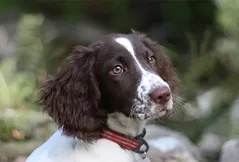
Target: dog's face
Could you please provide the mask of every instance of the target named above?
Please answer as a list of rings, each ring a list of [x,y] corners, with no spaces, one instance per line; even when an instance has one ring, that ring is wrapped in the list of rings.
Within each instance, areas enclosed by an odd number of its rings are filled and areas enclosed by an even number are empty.
[[[167,82],[167,80],[163,80],[159,73],[161,71],[160,67],[161,62],[166,61],[163,53],[161,52],[156,53],[156,49],[151,49],[143,42],[143,38],[133,34],[129,35],[110,35],[101,40],[102,44],[97,53],[96,65],[94,66],[100,88],[99,87],[102,97],[103,108],[109,113],[116,112],[120,112],[128,116],[137,118],[141,120],[159,118],[169,114],[171,112],[173,104],[171,88]],[[173,73],[168,75],[174,75]]]
[[[143,35],[134,33],[129,35],[119,34],[114,34],[106,36],[100,40],[86,47],[78,46],[66,60],[55,75],[48,78],[41,86],[40,101],[43,107],[59,126],[63,128],[63,132],[67,135],[74,136],[86,141],[90,141],[99,138],[103,128],[107,127],[107,118],[109,113],[119,112],[129,117],[137,118],[141,120],[160,118],[167,115],[171,112],[173,105],[173,100],[171,95],[175,93],[177,86],[177,76],[168,57],[162,51],[158,45],[150,39]]]

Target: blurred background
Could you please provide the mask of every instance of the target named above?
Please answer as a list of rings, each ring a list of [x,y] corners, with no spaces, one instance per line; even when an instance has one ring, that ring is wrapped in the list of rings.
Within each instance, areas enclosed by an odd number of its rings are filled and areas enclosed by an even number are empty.
[[[219,161],[222,155],[222,145],[229,140],[239,138],[239,105],[238,101],[239,79],[239,0],[146,0],[74,0],[70,1],[64,0],[27,0],[23,1],[17,0],[1,0],[0,5],[0,162],[21,162],[38,146],[49,137],[56,128],[54,124],[48,116],[42,113],[36,102],[39,82],[48,74],[54,73],[61,62],[69,53],[75,44],[86,45],[106,34],[114,32],[129,33],[131,29],[146,33],[164,47],[166,52],[171,58],[178,71],[181,80],[180,91],[178,95],[173,117],[168,121],[164,122],[160,121],[156,122],[159,126],[163,126],[173,133],[178,133],[188,139],[197,150],[204,161]]]

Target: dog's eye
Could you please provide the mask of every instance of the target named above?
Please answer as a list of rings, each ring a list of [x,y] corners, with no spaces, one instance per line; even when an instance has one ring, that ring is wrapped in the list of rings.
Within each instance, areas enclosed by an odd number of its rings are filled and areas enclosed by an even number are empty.
[[[116,65],[116,67],[115,65],[109,73],[111,75],[119,75],[123,73],[124,71],[123,67],[119,65]]]
[[[151,64],[155,64],[155,57],[152,55],[148,57],[149,63]]]

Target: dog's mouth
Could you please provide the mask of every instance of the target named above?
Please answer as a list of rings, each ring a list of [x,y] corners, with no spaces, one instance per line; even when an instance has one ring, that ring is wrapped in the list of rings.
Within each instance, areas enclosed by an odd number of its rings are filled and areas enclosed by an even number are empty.
[[[156,119],[163,120],[165,120],[169,119],[172,113],[172,110],[165,109],[167,110],[162,110],[162,111],[156,114]]]
[[[155,112],[151,112],[151,111],[139,113],[140,112],[136,113],[135,114],[134,112],[133,117],[138,119],[141,120],[152,120],[156,119],[163,120],[167,120],[171,115],[172,114],[172,110],[166,109],[160,109],[162,110],[158,110]]]
[[[133,117],[139,120],[152,120],[157,119],[162,120],[166,120],[171,116],[173,109],[173,104],[172,97],[167,103],[159,104],[155,103],[150,100],[146,103],[144,103],[136,102],[135,106],[133,108],[134,112],[133,110],[132,117]]]

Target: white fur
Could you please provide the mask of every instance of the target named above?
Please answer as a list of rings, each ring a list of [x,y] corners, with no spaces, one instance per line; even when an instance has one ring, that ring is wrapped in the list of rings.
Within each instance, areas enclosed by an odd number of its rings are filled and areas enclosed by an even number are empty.
[[[92,144],[89,144],[78,141],[75,139],[67,137],[61,134],[62,132],[61,131],[57,131],[48,141],[33,152],[26,162],[113,162],[111,161],[118,162],[132,162],[134,161],[133,157],[134,157],[132,152],[121,149],[119,145],[115,143],[105,139],[102,139],[98,140]]]
[[[105,139],[101,139],[96,141],[92,143],[86,143],[80,140],[62,135],[62,130],[60,129],[53,134],[47,141],[33,152],[28,158],[26,162],[144,162],[149,161],[148,158],[142,159],[140,155],[128,150],[123,149],[117,144],[111,141]],[[121,132],[119,131],[125,132],[128,134],[136,135],[145,126],[145,122],[141,122],[135,125],[133,121],[122,114],[118,113],[113,114],[109,115],[108,123],[110,128],[116,131]],[[138,128],[138,124],[142,126],[142,128]]]
[[[145,127],[146,123],[146,121],[144,121],[136,119],[132,119],[125,116],[124,114],[120,113],[113,113],[108,115],[108,119],[107,123],[110,128],[118,132],[120,132],[126,135],[133,136],[133,137],[142,132],[144,127]]]
[[[144,69],[137,58],[134,51],[133,47],[131,43],[127,38],[121,37],[120,38],[116,38],[115,41],[120,44],[130,53],[133,58],[135,62],[136,67],[137,66],[141,73],[141,80],[138,86],[137,91],[137,98],[139,99],[135,99],[134,109],[142,110],[150,106],[147,105],[152,105],[151,108],[150,112],[151,114],[155,114],[157,110],[156,109],[157,105],[150,100],[149,94],[158,87],[163,86],[170,88],[168,84],[159,76],[151,72]],[[172,96],[167,107],[168,109],[172,109]],[[138,114],[138,116],[140,119],[144,119],[145,118],[145,114]],[[164,115],[165,113],[166,112],[159,114],[157,114],[159,118],[161,114],[163,114]]]

